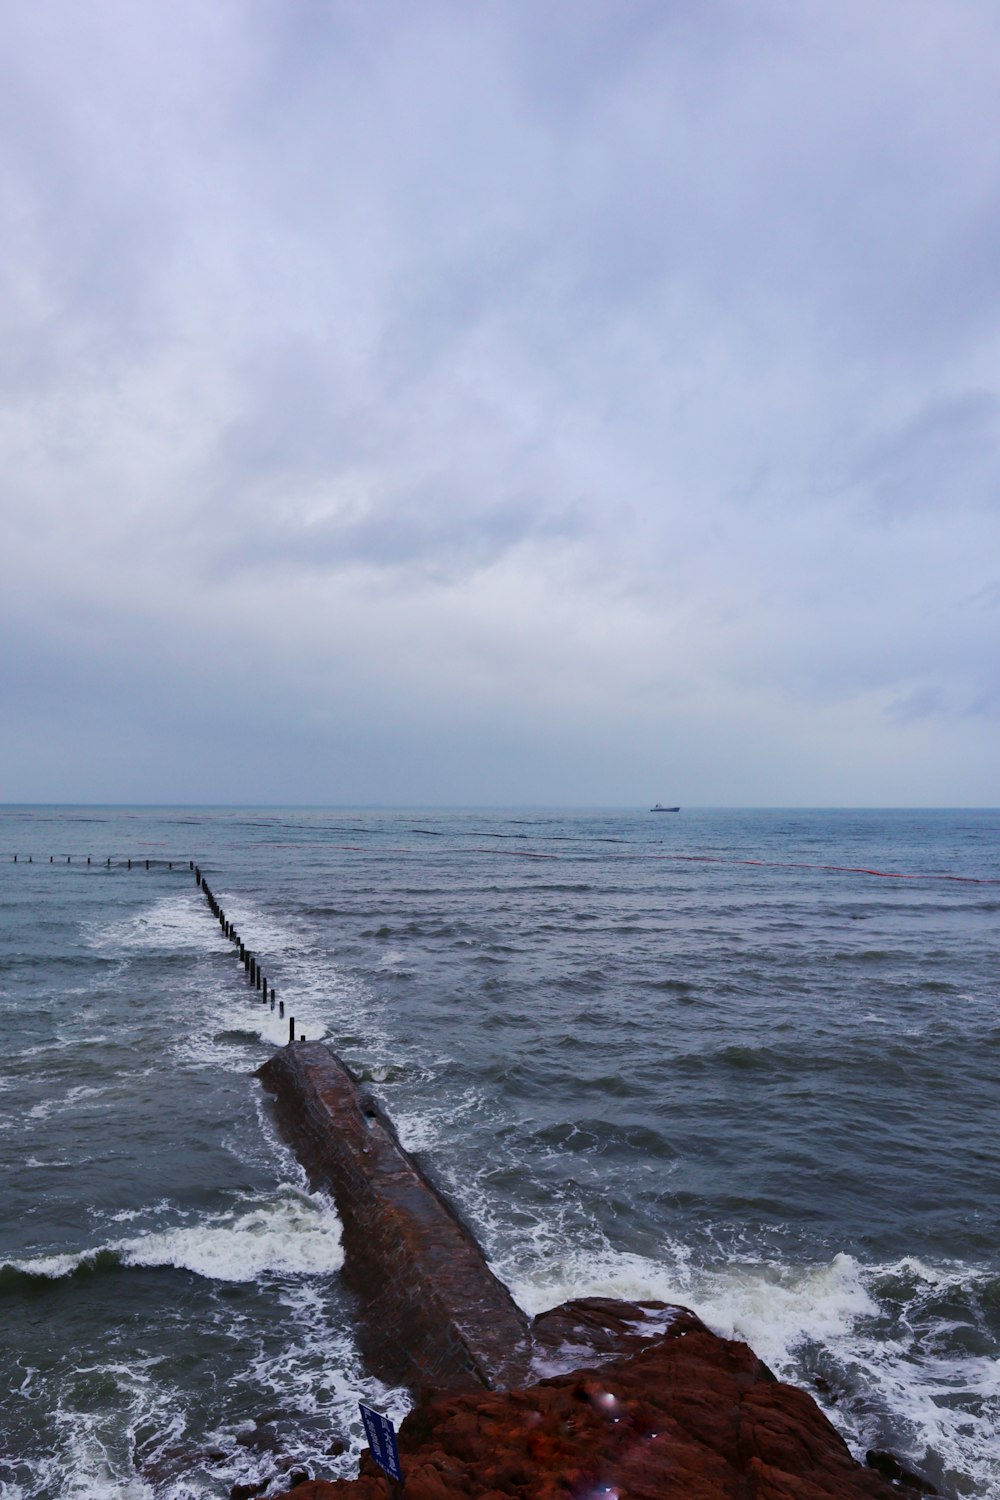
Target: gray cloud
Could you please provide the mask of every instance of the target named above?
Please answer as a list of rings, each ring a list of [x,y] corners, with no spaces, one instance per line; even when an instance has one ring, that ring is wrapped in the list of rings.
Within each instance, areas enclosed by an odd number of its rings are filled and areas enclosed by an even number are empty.
[[[996,801],[997,340],[995,139],[1000,23],[987,0],[871,6],[595,3],[573,7],[373,4],[183,3],[153,12],[106,0],[0,14],[0,512],[0,619],[7,635],[2,695],[37,726],[5,754],[9,795],[87,795],[110,763],[116,724],[151,695],[160,705],[147,791],[130,771],[131,796],[190,795],[197,778],[176,770],[199,723],[228,753],[241,743],[247,689],[282,715],[282,748],[245,753],[241,796],[341,799],[644,800],[664,775],[684,801]],[[31,756],[61,700],[88,717],[80,751]]]
[[[923,507],[931,507],[938,513],[970,507],[995,510],[1000,504],[1000,424],[998,420],[1000,401],[993,391],[975,390],[931,399],[916,415],[907,419],[897,431],[878,435],[858,456],[851,482],[868,500],[891,515]]]

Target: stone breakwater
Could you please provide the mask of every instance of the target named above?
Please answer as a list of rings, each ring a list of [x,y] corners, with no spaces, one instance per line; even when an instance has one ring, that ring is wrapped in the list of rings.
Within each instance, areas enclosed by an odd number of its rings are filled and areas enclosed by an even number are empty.
[[[279,1126],[316,1186],[332,1194],[343,1224],[346,1282],[356,1297],[360,1344],[375,1374],[408,1385],[418,1400],[398,1432],[408,1500],[519,1497],[529,1500],[884,1500],[904,1492],[858,1462],[808,1393],[779,1382],[746,1344],[719,1338],[687,1308],[582,1298],[528,1320],[490,1270],[470,1230],[402,1146],[378,1102],[322,1043],[288,1045],[257,1073],[274,1100]],[[296,1500],[384,1500],[388,1481],[366,1452],[358,1479],[298,1483]]]
[[[333,1196],[343,1226],[344,1282],[358,1299],[359,1343],[373,1371],[387,1381],[444,1391],[505,1388],[523,1382],[532,1372],[529,1322],[500,1281],[491,1272],[473,1235],[399,1142],[391,1122],[369,1091],[359,1086],[343,1063],[319,1042],[287,1045],[257,1072],[265,1088],[274,1095],[278,1123],[314,1185]]]

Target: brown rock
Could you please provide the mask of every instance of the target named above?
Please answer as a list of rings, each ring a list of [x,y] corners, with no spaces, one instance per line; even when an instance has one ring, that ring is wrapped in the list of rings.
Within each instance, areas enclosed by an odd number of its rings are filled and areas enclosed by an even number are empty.
[[[860,1466],[810,1396],[777,1380],[746,1345],[711,1334],[689,1310],[612,1303],[590,1298],[555,1310],[539,1319],[540,1344],[599,1346],[604,1358],[591,1367],[559,1373],[521,1390],[444,1395],[420,1402],[400,1426],[399,1442],[407,1500],[496,1500],[511,1496],[527,1500],[800,1500],[888,1500],[899,1493],[875,1472]],[[313,1481],[296,1489],[297,1500],[387,1500],[386,1480],[366,1452],[358,1480]],[[627,1350],[614,1357],[609,1349],[618,1338]]]
[[[358,1339],[374,1374],[412,1387],[459,1390],[505,1387],[523,1381],[531,1371],[527,1319],[489,1268],[475,1238],[398,1141],[393,1126],[373,1096],[359,1086],[343,1063],[321,1043],[300,1043],[283,1047],[256,1074],[274,1096],[278,1123],[315,1185],[333,1194],[343,1226],[345,1258],[344,1280],[359,1298]]]

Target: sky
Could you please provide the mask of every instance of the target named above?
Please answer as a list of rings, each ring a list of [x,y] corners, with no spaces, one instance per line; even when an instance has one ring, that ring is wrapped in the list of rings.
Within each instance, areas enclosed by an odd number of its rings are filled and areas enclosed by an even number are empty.
[[[998,805],[1000,794],[1000,15],[994,0],[503,0],[157,0],[0,2],[0,801],[526,805]]]

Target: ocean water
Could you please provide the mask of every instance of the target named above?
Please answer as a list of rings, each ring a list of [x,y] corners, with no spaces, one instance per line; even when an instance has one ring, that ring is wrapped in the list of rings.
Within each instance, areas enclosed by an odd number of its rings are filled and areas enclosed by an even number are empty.
[[[405,1142],[462,1206],[498,1273],[531,1313],[575,1295],[657,1296],[690,1304],[718,1331],[747,1339],[776,1372],[811,1389],[854,1449],[889,1447],[952,1497],[1000,1494],[1000,1175],[997,1164],[1000,1045],[1000,812],[691,811],[463,812],[7,808],[0,818],[0,1492],[12,1500],[210,1497],[299,1461],[324,1476],[353,1473],[362,1439],[359,1398],[401,1417],[407,1400],[365,1370],[343,1287],[338,1219],[277,1138],[253,1071],[287,1035],[287,1026],[258,1001],[187,868],[195,859],[306,1036],[325,1039],[378,1089]]]

